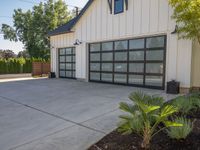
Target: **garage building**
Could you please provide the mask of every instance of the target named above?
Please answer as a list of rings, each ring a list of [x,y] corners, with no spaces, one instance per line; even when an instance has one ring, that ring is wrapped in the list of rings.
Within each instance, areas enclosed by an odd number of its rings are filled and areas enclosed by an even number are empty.
[[[90,82],[95,82],[117,84],[160,89],[166,89],[166,82],[173,80],[179,81],[181,85],[181,91],[188,91],[191,87],[200,88],[200,58],[199,44],[195,41],[178,39],[176,32],[176,22],[170,18],[173,13],[173,9],[168,5],[168,0],[89,0],[78,16],[62,26],[49,33],[51,45],[51,71],[56,73],[56,77],[63,78],[78,79]]]

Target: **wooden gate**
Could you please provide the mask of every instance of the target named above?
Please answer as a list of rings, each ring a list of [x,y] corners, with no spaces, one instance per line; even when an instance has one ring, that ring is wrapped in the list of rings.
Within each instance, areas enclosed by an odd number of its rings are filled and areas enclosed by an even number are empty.
[[[45,74],[48,74],[50,71],[50,63],[44,62],[33,62],[32,65],[32,76],[41,76]]]

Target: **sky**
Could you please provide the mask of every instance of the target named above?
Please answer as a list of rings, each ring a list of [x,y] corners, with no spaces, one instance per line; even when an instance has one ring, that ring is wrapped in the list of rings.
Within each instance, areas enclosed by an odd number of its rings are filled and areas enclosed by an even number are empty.
[[[0,5],[0,27],[1,29],[1,24],[7,24],[11,26],[13,25],[12,14],[13,16],[14,9],[20,8],[24,11],[26,11],[29,9],[30,9],[36,4],[42,1],[44,2],[46,0],[1,0]],[[11,42],[8,40],[4,40],[3,36],[4,35],[0,34],[0,49],[8,49],[12,50],[17,54],[18,52],[23,50],[24,48],[23,44],[20,42]],[[86,3],[89,0],[64,0],[68,5],[79,6],[77,7],[83,8]],[[68,7],[71,8],[73,7]]]

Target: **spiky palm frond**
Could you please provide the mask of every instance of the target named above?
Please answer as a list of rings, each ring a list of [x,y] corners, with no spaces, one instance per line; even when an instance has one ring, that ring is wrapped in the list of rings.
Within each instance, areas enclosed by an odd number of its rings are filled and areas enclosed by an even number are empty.
[[[158,126],[161,122],[163,123],[167,125],[165,126],[180,126],[180,124],[174,122],[170,122],[168,121],[168,117],[179,110],[174,106],[170,105],[164,105],[163,100],[163,99],[158,97],[146,95],[140,92],[135,92],[137,93],[132,93],[129,98],[133,103],[134,104],[123,103],[125,102],[120,103],[120,109],[124,111],[129,114],[120,116],[121,120],[118,130],[124,134],[130,134],[134,132],[142,136],[143,138],[142,146],[146,147],[147,148],[150,141],[152,137],[153,136],[160,131],[162,130],[160,128],[157,132],[157,128]],[[158,100],[157,102],[155,101]]]
[[[177,126],[169,127],[169,130],[168,128],[167,132],[170,138],[179,140],[182,139],[186,139],[187,137],[191,132],[193,127],[192,126],[192,122],[189,120],[185,118],[181,117],[177,118],[172,121],[179,123],[180,124],[182,124],[182,126],[178,126],[177,128]]]

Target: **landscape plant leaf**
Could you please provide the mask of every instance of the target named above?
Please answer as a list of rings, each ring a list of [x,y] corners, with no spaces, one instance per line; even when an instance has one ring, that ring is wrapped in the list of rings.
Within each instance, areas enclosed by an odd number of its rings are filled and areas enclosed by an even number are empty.
[[[183,124],[175,122],[169,121],[165,121],[162,123],[164,123],[166,127],[182,127],[183,125]]]

